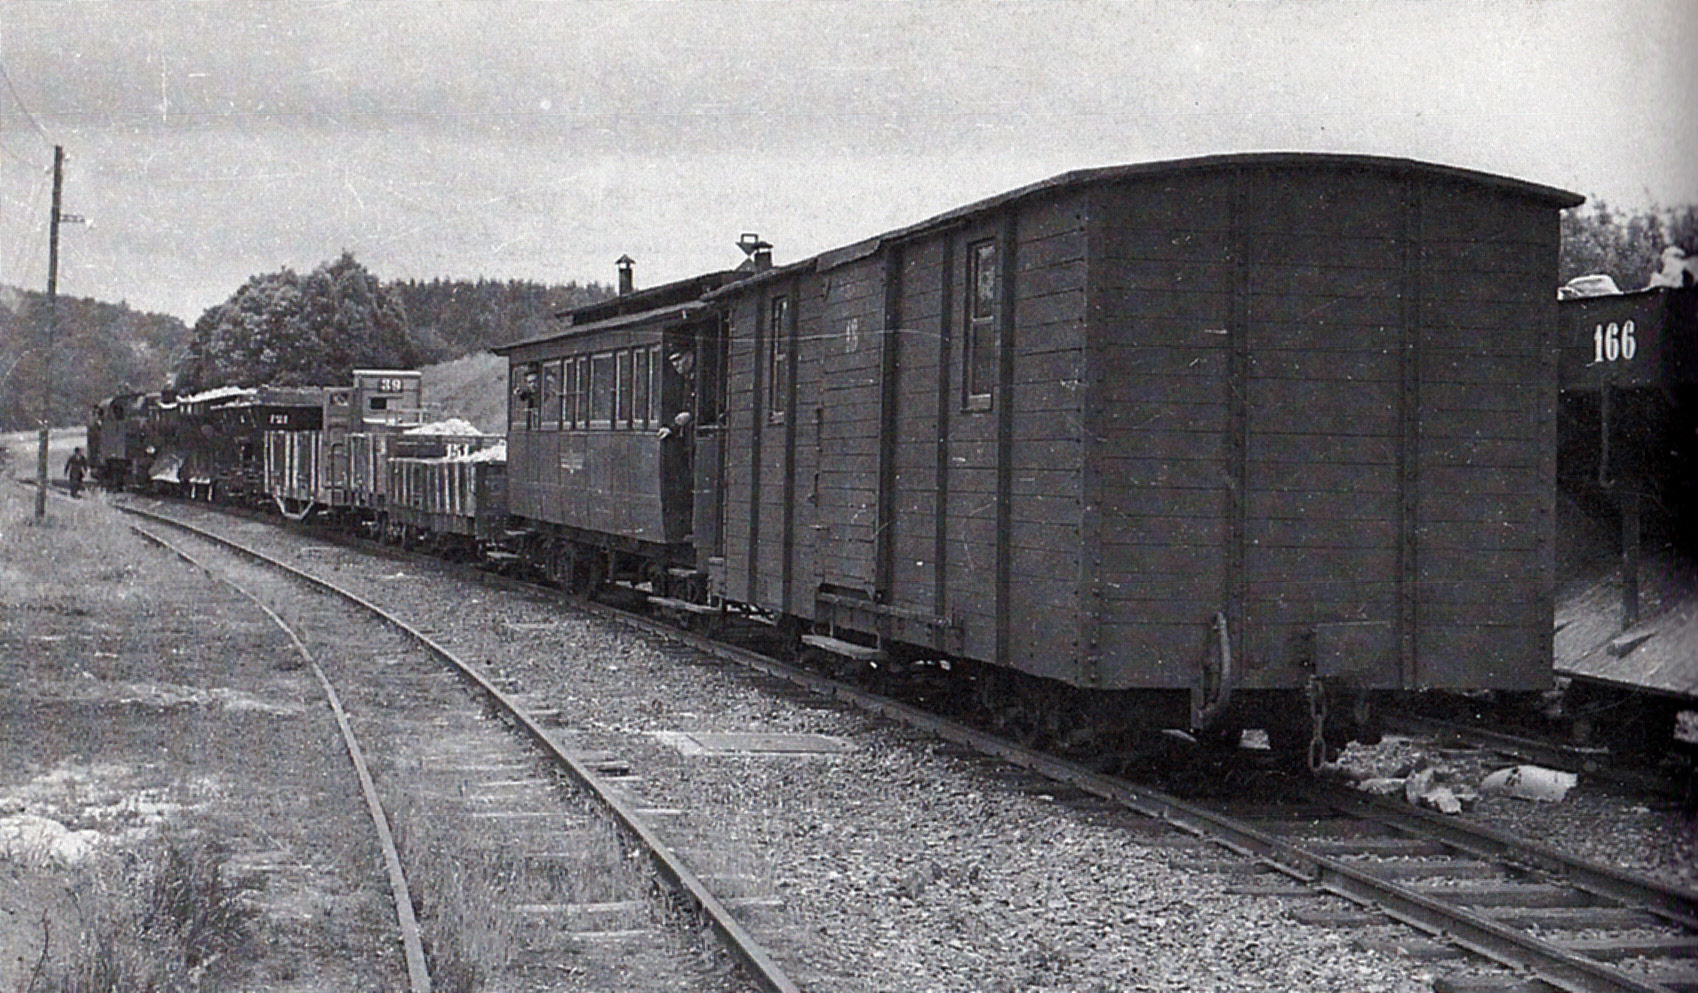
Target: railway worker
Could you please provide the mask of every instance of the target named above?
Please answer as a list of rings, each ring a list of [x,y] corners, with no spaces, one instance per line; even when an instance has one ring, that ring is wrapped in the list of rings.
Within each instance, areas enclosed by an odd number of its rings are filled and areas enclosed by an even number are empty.
[[[76,447],[66,463],[65,472],[69,482],[69,489],[72,497],[79,497],[82,486],[84,475],[87,469],[87,461],[81,447]]]
[[[682,437],[693,420],[691,411],[679,411],[670,424],[664,425],[658,430],[658,438],[665,439],[676,436]]]
[[[694,396],[694,367],[695,357],[693,351],[677,348],[670,351],[667,358],[668,363],[686,384],[684,392],[686,397]],[[668,424],[664,424],[657,432],[660,438],[683,437],[693,420],[693,415],[690,410],[685,409],[676,414]]]
[[[1666,287],[1673,288],[1692,287],[1698,280],[1698,273],[1695,273],[1694,265],[1698,263],[1698,259],[1689,258],[1684,250],[1677,245],[1670,245],[1661,252],[1661,269],[1650,278],[1647,288]]]

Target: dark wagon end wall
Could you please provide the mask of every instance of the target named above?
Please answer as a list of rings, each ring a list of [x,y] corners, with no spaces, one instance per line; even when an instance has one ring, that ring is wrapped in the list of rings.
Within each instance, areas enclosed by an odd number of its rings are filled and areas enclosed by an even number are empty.
[[[1222,661],[1214,615],[1225,620],[1234,671],[1222,678],[1246,688],[1295,686],[1314,673],[1359,688],[1538,688],[1549,684],[1554,470],[1556,209],[1578,199],[1554,191],[1412,163],[1327,157],[1270,157],[1125,177],[1097,186],[1092,205],[1092,371],[1091,528],[1098,673],[1105,686],[1183,686]]]

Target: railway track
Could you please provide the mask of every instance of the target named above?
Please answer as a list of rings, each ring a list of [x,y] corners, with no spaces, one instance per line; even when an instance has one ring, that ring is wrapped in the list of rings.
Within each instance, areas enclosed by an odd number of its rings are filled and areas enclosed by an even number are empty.
[[[1401,949],[1425,961],[1461,959],[1456,967],[1446,966],[1435,988],[1463,993],[1491,991],[1654,991],[1698,989],[1698,971],[1685,963],[1698,954],[1698,900],[1696,895],[1459,822],[1312,784],[1296,794],[1249,806],[1191,802],[1091,770],[739,648],[713,642],[601,605],[587,607],[617,617],[825,698],[842,701],[934,735],[1034,777],[1033,787],[1101,810],[1145,841],[1169,833],[1178,864],[1220,871],[1241,892],[1286,898],[1299,922],[1368,931],[1357,943]],[[1389,921],[1405,926],[1384,934]],[[1342,909],[1330,896],[1350,902]]]
[[[414,993],[431,990],[413,910],[416,903],[447,919],[435,945],[437,972],[486,978],[489,961],[527,979],[572,980],[574,989],[751,989],[791,993],[799,989],[733,915],[729,905],[660,835],[653,822],[682,812],[646,806],[617,781],[628,770],[610,757],[583,750],[555,725],[558,715],[504,689],[491,677],[438,644],[420,629],[351,592],[188,522],[129,507],[128,512],[187,533],[193,548],[138,526],[140,533],[239,588],[282,624],[281,612],[317,617],[312,607],[231,561],[236,555],[333,595],[376,618],[428,653],[437,664],[427,668],[359,635],[339,653],[341,694],[309,656],[338,713],[384,845]],[[738,968],[736,976],[704,959],[696,936],[703,922]],[[447,893],[414,879],[410,893],[402,862],[433,877],[454,877]],[[634,873],[628,863],[628,852],[643,854],[653,875]],[[497,884],[507,903],[496,907],[477,904]],[[288,602],[273,610],[249,586]],[[654,878],[662,879],[671,899],[656,903]],[[373,758],[369,764],[353,733],[356,724]],[[349,621],[323,621],[347,638]],[[561,794],[562,780],[574,785],[577,796]],[[306,651],[296,624],[289,635]]]

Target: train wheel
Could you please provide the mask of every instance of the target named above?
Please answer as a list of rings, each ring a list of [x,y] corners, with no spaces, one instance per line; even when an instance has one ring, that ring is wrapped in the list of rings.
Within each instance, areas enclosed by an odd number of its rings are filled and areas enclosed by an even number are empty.
[[[607,580],[607,569],[605,561],[599,553],[592,552],[578,557],[575,564],[572,592],[589,599],[594,599],[604,590]]]

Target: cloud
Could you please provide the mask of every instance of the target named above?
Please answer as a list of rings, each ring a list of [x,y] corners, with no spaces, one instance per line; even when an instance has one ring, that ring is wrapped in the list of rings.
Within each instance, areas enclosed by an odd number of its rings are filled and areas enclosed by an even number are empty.
[[[65,288],[195,318],[257,272],[309,268],[348,249],[381,276],[609,280],[612,259],[630,251],[649,282],[737,261],[728,240],[757,229],[794,259],[1067,169],[1199,154],[1287,148],[1403,155],[1518,176],[1628,203],[1698,202],[1698,134],[1686,122],[1684,88],[1698,66],[1698,4],[1650,0],[1625,18],[1617,7],[1575,0],[1509,4],[1266,2],[827,3],[377,0],[357,3],[4,0],[0,58],[32,116],[70,151],[66,209],[99,218],[100,228],[65,236]],[[0,281],[37,284],[45,255],[44,144],[6,92],[0,95]]]

